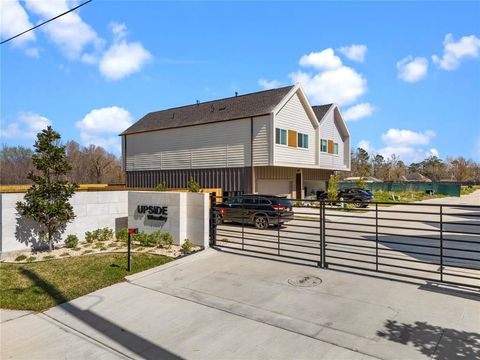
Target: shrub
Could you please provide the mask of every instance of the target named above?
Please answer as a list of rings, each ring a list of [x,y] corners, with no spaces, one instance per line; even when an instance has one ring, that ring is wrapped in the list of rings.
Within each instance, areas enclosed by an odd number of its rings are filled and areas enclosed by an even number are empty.
[[[65,241],[65,246],[68,248],[73,248],[77,247],[79,240],[77,236],[75,235],[68,235]]]
[[[198,183],[192,178],[191,177],[188,183],[188,191],[191,192],[200,192],[201,189]]]
[[[85,232],[85,238],[86,242],[91,243],[95,240],[95,234],[92,232],[89,231]]]
[[[16,257],[15,260],[16,261],[22,261],[27,259],[27,256],[25,255],[20,255]]]
[[[338,180],[339,182],[338,176],[332,175],[331,175],[329,180],[328,183],[328,187],[327,192],[329,201],[330,200],[336,200],[338,196]]]
[[[102,242],[110,240],[113,238],[113,230],[109,228],[100,228],[102,229],[97,229],[91,232],[87,231],[85,234],[85,239],[88,243],[92,243],[96,241]]]
[[[150,237],[149,242],[150,246],[161,246],[163,237],[162,236],[162,232],[158,230],[153,232],[148,236]]]
[[[143,231],[140,232],[136,234],[134,234],[132,240],[138,242],[143,246],[149,246],[150,241],[150,236]]]
[[[168,189],[164,182],[160,182],[155,188],[154,190],[157,191],[167,191]]]
[[[181,247],[182,247],[183,252],[186,253],[190,253],[192,250],[192,245],[190,241],[188,240],[190,239],[185,239],[184,242]]]
[[[122,228],[118,230],[115,235],[117,241],[127,242],[128,240],[128,236],[129,232],[127,228]]]
[[[162,236],[161,246],[167,249],[170,249],[173,244],[173,236],[168,232],[164,232],[163,231]]]
[[[27,262],[31,262],[35,260],[37,258],[35,256],[31,256],[26,259]]]

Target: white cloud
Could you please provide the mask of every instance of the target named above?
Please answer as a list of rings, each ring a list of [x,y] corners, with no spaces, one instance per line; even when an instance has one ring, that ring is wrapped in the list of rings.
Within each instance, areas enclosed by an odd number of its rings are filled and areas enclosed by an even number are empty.
[[[353,68],[342,66],[338,68],[313,74],[300,71],[290,74],[291,81],[301,83],[306,93],[313,102],[322,104],[335,102],[341,105],[351,104],[367,91],[366,80],[362,75],[356,72]]]
[[[351,60],[358,62],[364,62],[367,49],[367,45],[358,45],[354,44],[350,46],[340,47],[338,50]]]
[[[3,39],[9,38],[18,34],[34,26],[32,24],[29,20],[28,15],[24,9],[17,0],[2,0],[0,3],[0,34]],[[17,45],[26,43],[35,40],[35,32],[28,32],[12,41],[13,44]]]
[[[406,82],[410,82],[411,83],[416,82],[422,79],[427,75],[428,67],[428,60],[423,57],[419,57],[413,58],[411,55],[397,62],[398,78]]]
[[[26,112],[24,113],[20,113],[18,117],[18,121],[9,124],[5,129],[0,129],[0,137],[4,138],[15,139],[19,139],[30,140],[35,138],[37,133],[44,129],[53,123],[47,118],[38,114],[30,112]]]
[[[370,103],[362,103],[353,106],[349,108],[344,112],[343,113],[343,118],[347,121],[352,121],[372,115],[375,109]]]
[[[435,148],[428,148],[426,149],[422,146],[429,145],[431,141],[435,136],[435,132],[428,130],[424,132],[416,132],[409,130],[390,129],[385,133],[381,137],[384,146],[377,148],[371,145],[369,141],[365,140],[360,141],[357,146],[366,150],[371,154],[380,154],[386,158],[396,155],[403,161],[407,163],[415,162],[419,162],[430,156],[439,156],[439,151]]]
[[[276,80],[269,81],[265,79],[262,78],[258,80],[258,84],[264,89],[267,90],[277,88],[281,86],[282,84],[280,81]]]
[[[385,144],[402,145],[424,145],[429,144],[431,140],[436,136],[435,132],[428,130],[424,132],[415,132],[411,130],[400,129],[390,128],[386,133],[382,134],[382,140]]]
[[[139,42],[127,42],[124,38],[126,35],[126,28],[125,24],[114,23],[110,25],[114,36],[114,42],[106,52],[101,57],[99,65],[99,70],[104,77],[109,80],[119,80],[123,78],[139,71],[145,63],[149,61],[152,57],[151,53],[143,47],[143,45]]]
[[[103,40],[97,34],[92,27],[83,21],[76,11],[63,16],[43,26],[42,29],[51,38],[53,42],[59,46],[61,50],[68,58],[75,59],[79,58],[87,46],[92,46],[97,49],[103,45]],[[69,4],[66,0],[46,1],[26,0],[26,5],[28,10],[40,16],[42,20],[46,20],[69,10]]]
[[[432,60],[436,65],[445,70],[453,70],[459,67],[461,59],[466,57],[477,58],[479,57],[480,43],[480,39],[473,35],[467,36],[463,36],[459,41],[455,42],[451,33],[450,33],[445,36],[444,43],[444,51],[442,57],[435,55],[432,56]]]
[[[310,54],[302,56],[299,62],[300,66],[308,66],[323,70],[340,68],[339,67],[343,65],[339,57],[335,55],[333,49],[328,48],[319,52],[311,52]]]
[[[103,108],[95,109],[89,112],[82,120],[77,122],[76,125],[81,131],[80,136],[84,145],[94,144],[98,146],[101,146],[109,150],[120,151],[120,141],[118,134],[127,128],[132,124],[132,117],[128,111],[120,107],[113,106]]]

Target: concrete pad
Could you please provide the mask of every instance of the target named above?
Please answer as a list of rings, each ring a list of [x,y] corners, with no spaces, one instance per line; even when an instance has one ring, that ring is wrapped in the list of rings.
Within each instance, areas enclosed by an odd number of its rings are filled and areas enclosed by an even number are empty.
[[[385,359],[452,358],[475,359],[480,353],[480,341],[478,317],[480,295],[476,293],[409,284],[263,259],[219,252],[211,249],[130,277],[127,282],[108,287],[51,309],[42,314],[31,314],[2,324],[2,358],[54,358],[119,357],[156,359],[163,358],[212,359],[361,359],[380,358]],[[323,281],[315,287],[293,286],[287,281],[296,276],[316,276]]]
[[[2,323],[19,318],[33,313],[33,311],[10,310],[4,309],[0,309],[0,323]]]

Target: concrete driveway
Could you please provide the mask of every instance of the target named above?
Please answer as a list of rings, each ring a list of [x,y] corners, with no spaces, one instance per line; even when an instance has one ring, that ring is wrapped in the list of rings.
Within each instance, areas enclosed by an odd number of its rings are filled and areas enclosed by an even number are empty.
[[[458,288],[445,288],[435,285],[417,285],[222,252],[211,249],[130,277],[126,282],[103,289],[38,314],[29,314],[16,318],[12,313],[2,312],[1,337],[1,358],[30,359],[136,358],[159,359],[169,358],[206,359],[415,359],[420,358],[455,359],[475,359],[480,357],[479,294]]]

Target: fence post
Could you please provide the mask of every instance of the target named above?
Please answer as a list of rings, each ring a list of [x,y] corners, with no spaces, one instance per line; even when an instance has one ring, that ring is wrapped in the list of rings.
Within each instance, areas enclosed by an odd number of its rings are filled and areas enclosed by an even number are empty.
[[[325,228],[326,220],[326,205],[325,201],[322,201],[321,208],[322,208],[321,212],[322,214],[321,218],[322,234],[322,267],[324,268],[328,268],[328,264],[326,262],[326,226]]]
[[[216,244],[216,222],[214,210],[214,205],[216,201],[216,194],[214,193],[210,193],[210,246],[215,246]]]
[[[278,248],[278,256],[280,256],[280,212],[281,211],[277,210],[277,232]]]
[[[319,248],[320,252],[319,255],[319,259],[318,266],[322,268],[323,268],[323,240],[322,221],[322,201],[320,198],[319,205]]]
[[[244,214],[245,209],[244,208],[244,204],[242,200],[241,216],[242,218],[242,250],[244,250],[244,219],[246,214]]]
[[[440,281],[443,281],[443,205],[440,205]]]
[[[375,203],[375,212],[376,228],[376,232],[375,230],[376,236],[376,271],[378,271],[378,203]]]

